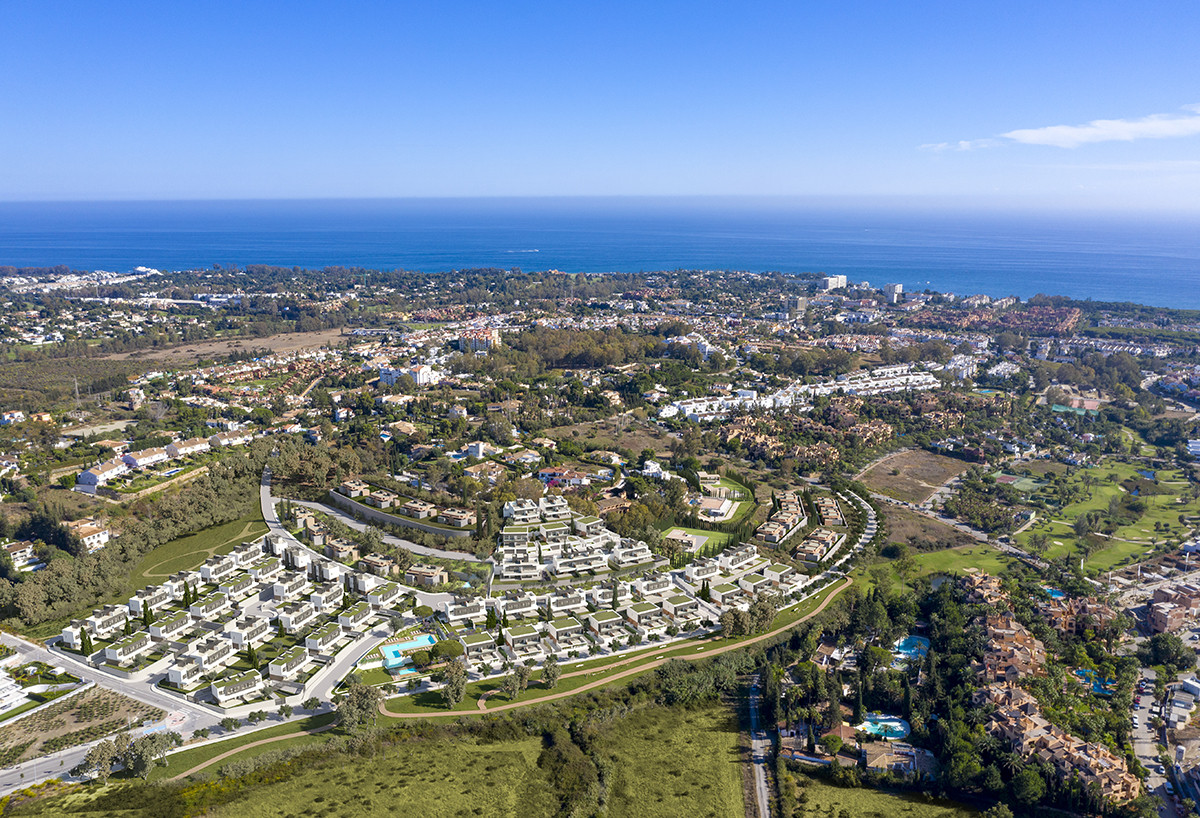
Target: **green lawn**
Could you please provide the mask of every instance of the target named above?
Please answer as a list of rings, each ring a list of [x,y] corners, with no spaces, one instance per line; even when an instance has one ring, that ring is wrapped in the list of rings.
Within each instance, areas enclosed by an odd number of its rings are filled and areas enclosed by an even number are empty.
[[[742,818],[745,814],[742,793],[742,774],[738,746],[738,728],[731,714],[725,708],[712,707],[687,711],[656,709],[640,711],[614,724],[597,742],[597,753],[613,762],[613,774],[610,786],[608,815],[612,818],[674,818],[681,816],[724,818]]]
[[[171,778],[203,762],[235,748],[263,739],[284,735],[322,726],[333,720],[333,713],[325,713],[297,721],[277,725],[260,731],[236,733],[228,740],[178,752],[168,756],[169,766],[155,768],[148,779],[153,781]],[[230,756],[229,761],[250,758],[273,749],[278,749],[292,742],[301,743],[324,741],[325,734],[316,734],[267,744]],[[243,725],[243,731],[248,729]]]
[[[911,579],[940,574],[963,573],[966,568],[973,568],[992,574],[1000,574],[1008,563],[1008,559],[992,546],[982,542],[971,546],[962,546],[930,552],[914,554],[913,558],[918,570]],[[885,560],[857,568],[850,573],[859,581],[874,582],[869,571],[881,566],[890,573],[893,584],[899,584],[901,580],[894,561]]]
[[[131,578],[131,591],[151,584],[159,584],[173,573],[193,569],[215,554],[227,553],[242,542],[255,539],[269,530],[260,513],[256,512],[247,517],[200,531],[164,544],[154,549],[145,556],[134,571]]]
[[[1103,540],[1083,564],[1089,573],[1101,572],[1147,557],[1156,544],[1179,539],[1188,529],[1179,522],[1179,516],[1200,514],[1200,501],[1180,503],[1174,491],[1183,491],[1187,482],[1177,482],[1178,473],[1165,470],[1158,473],[1161,485],[1172,493],[1144,496],[1148,508],[1140,520],[1115,531],[1112,539]],[[1025,547],[1036,533],[1045,535],[1048,541],[1046,556],[1053,558],[1079,553],[1079,541],[1073,530],[1073,523],[1080,515],[1092,510],[1106,513],[1111,499],[1125,495],[1120,483],[1136,475],[1139,467],[1132,464],[1106,462],[1095,468],[1077,472],[1070,481],[1082,486],[1083,475],[1088,473],[1095,482],[1080,500],[1056,511],[1039,512],[1039,518],[1032,526],[1016,536],[1017,543]],[[1116,482],[1109,479],[1110,473],[1117,476]]]
[[[517,741],[478,745],[467,741],[433,741],[402,744],[359,765],[336,767],[323,767],[303,772],[281,785],[258,788],[249,792],[246,797],[215,810],[212,815],[242,818],[268,818],[307,814],[344,815],[404,815],[444,818],[461,815],[547,817],[557,814],[559,803],[546,773],[536,765],[543,744],[540,737]]]
[[[664,536],[673,531],[681,531],[690,535],[697,535],[708,538],[706,542],[700,547],[700,552],[703,553],[711,549],[724,547],[731,539],[733,535],[721,532],[678,526],[668,526],[663,531]]]
[[[867,788],[841,788],[819,779],[798,774],[798,778],[807,797],[804,814],[820,816],[831,815],[844,811],[856,818],[970,818],[979,814],[976,810],[954,802],[929,798],[917,794],[909,795],[892,794]]]

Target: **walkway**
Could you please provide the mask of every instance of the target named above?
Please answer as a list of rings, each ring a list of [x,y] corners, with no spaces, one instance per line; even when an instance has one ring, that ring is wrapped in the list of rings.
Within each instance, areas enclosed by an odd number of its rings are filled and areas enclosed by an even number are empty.
[[[239,753],[256,747],[305,735],[312,735],[329,730],[338,725],[337,721],[315,728],[257,740],[229,750],[196,765],[190,769],[174,776],[169,780],[180,780]]]

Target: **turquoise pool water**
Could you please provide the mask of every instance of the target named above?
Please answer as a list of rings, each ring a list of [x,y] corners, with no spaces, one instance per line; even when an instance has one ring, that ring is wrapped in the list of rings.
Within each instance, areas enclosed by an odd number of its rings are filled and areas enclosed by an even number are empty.
[[[883,714],[869,714],[865,721],[855,727],[856,730],[863,731],[880,738],[889,739],[901,739],[908,736],[911,728],[908,722],[900,717]]]
[[[1112,687],[1116,684],[1116,679],[1109,679],[1101,680],[1096,672],[1090,669],[1076,669],[1073,674],[1084,684],[1090,684],[1093,692],[1100,695],[1107,696],[1112,696]]]
[[[909,635],[894,644],[892,653],[898,659],[904,659],[913,660],[922,658],[929,652],[930,642],[927,638],[915,635]]]
[[[1044,589],[1052,599],[1063,599],[1066,595],[1062,590],[1048,586],[1043,586]]]
[[[432,635],[422,634],[416,638],[400,643],[392,644],[381,647],[380,651],[383,657],[383,667],[389,670],[395,670],[403,665],[408,664],[408,660],[402,655],[407,651],[430,646],[435,644],[436,640]],[[396,671],[400,672],[412,672],[410,671]]]

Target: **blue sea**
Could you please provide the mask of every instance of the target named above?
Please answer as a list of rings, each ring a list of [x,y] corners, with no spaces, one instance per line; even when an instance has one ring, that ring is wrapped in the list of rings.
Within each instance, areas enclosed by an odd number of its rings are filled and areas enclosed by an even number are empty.
[[[67,266],[123,272],[141,266],[172,270],[253,264],[309,267],[346,266],[438,272],[475,266],[573,272],[645,271],[681,268],[840,273],[876,285],[899,281],[907,289],[1026,297],[1042,292],[1103,301],[1124,301],[1200,309],[1200,221],[1192,218],[993,212],[748,199],[579,199],[445,199],[72,203],[0,203],[0,266]]]

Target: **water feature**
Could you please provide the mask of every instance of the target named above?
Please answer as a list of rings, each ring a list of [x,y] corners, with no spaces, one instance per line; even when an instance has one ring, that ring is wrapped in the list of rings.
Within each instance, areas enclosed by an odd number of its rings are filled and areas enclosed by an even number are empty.
[[[402,654],[408,651],[430,646],[436,643],[436,639],[432,635],[422,634],[414,638],[400,643],[384,645],[379,648],[383,659],[383,665],[386,669],[399,672],[406,672],[396,670],[410,661]]]
[[[924,637],[915,635],[910,635],[894,643],[892,651],[893,655],[898,660],[916,660],[922,658],[928,653],[930,646],[930,640]]]
[[[911,729],[909,723],[900,717],[879,713],[871,713],[866,716],[866,720],[860,724],[855,726],[855,730],[866,732],[876,737],[889,740],[902,739],[908,736]]]

